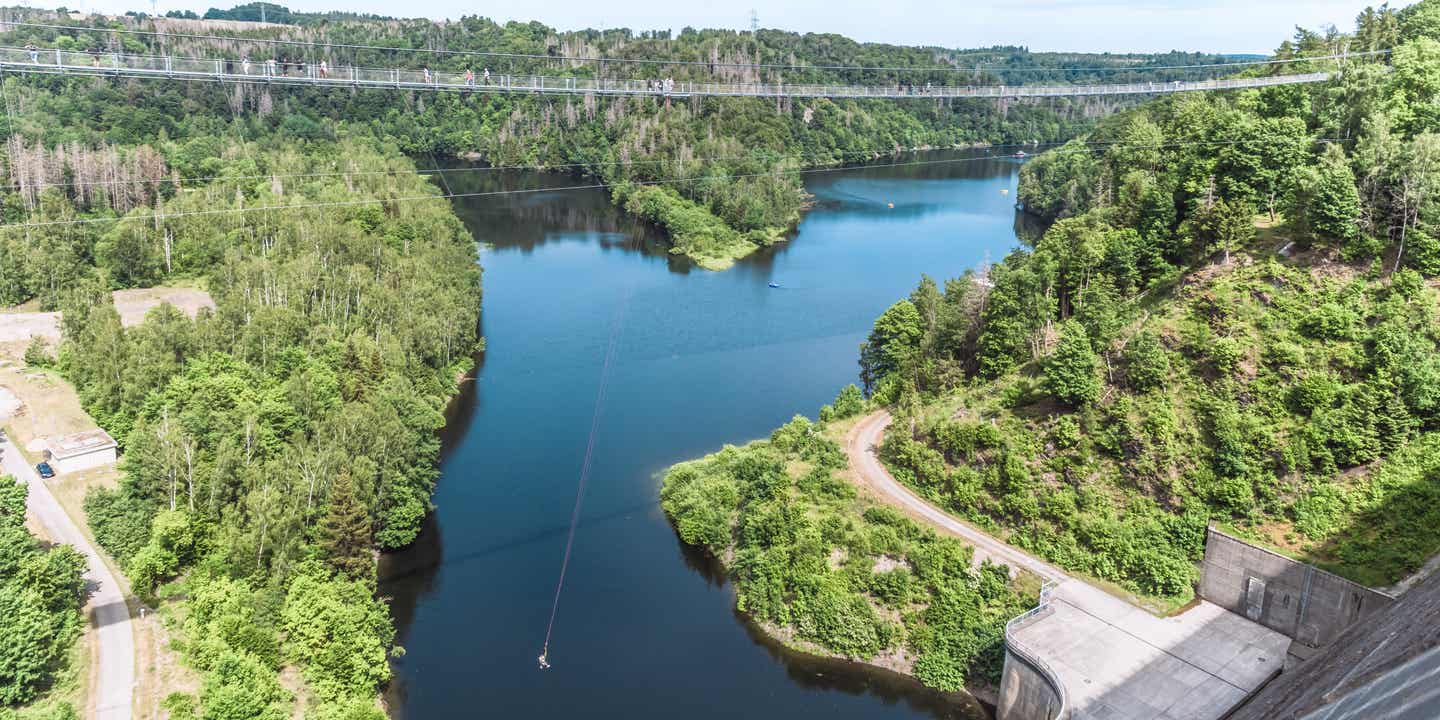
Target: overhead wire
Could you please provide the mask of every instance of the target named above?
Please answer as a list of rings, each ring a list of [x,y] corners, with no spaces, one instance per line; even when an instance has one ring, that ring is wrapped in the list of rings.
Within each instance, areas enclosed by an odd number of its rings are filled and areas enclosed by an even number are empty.
[[[471,167],[441,168],[433,153],[428,153],[436,168],[339,171],[167,177],[152,179],[121,179],[27,184],[33,189],[147,184],[184,186],[188,184],[253,180],[385,176],[468,174],[502,171],[535,171],[572,170],[593,167],[628,167],[672,163],[686,164],[685,160],[673,157],[638,160],[598,160],[574,163],[489,165]],[[1181,146],[1215,146],[1266,142],[1266,137],[1222,140],[1182,141],[1145,145],[1119,141],[1082,141],[1076,140],[994,144],[955,148],[939,148],[948,151],[982,151],[1018,149],[1050,149],[1067,145],[1090,147],[1124,146],[1135,149],[1163,149]],[[772,161],[820,159],[828,163],[838,163],[848,167],[859,167],[869,161],[836,159],[819,153],[781,155],[752,153],[692,158],[701,164],[743,160]],[[908,147],[897,151],[893,145],[878,148],[845,150],[846,155],[894,155],[927,151]],[[1340,142],[1342,138],[1313,138],[1311,142]],[[996,159],[995,156],[984,156],[978,159]]]
[[[377,45],[333,42],[326,40],[292,40],[273,38],[260,38],[125,28],[113,28],[26,22],[7,22],[3,25],[86,32],[105,32],[229,42],[296,46],[314,49],[331,48],[429,54],[443,56],[489,57],[505,59],[525,59],[585,63],[691,66],[738,69],[770,69],[911,72],[973,73],[976,69],[1012,72],[1119,72],[1253,66],[1389,54],[1393,50],[1387,49],[1304,57],[1188,64],[1145,66],[1046,67],[1016,68],[998,63],[928,67],[900,66],[804,65],[799,64],[715,62],[699,60],[668,60],[641,58],[599,57],[509,52],[405,48]]]
[[[985,155],[972,157],[903,162],[851,164],[820,168],[779,168],[765,172],[724,175],[722,179],[707,175],[651,180],[606,181],[574,185],[472,192],[434,194],[342,201],[288,204],[159,213],[147,216],[133,214],[111,217],[80,218],[1,225],[0,230],[111,222],[116,223],[137,219],[164,220],[173,218],[290,210],[350,207],[431,200],[443,200],[522,195],[592,189],[608,189],[618,185],[653,186],[682,184],[721,179],[728,181],[780,175],[805,175],[875,168],[911,167],[1004,159],[1004,156]],[[1216,144],[1216,140],[1133,146],[1137,149],[1154,149],[1164,147]],[[1264,142],[1263,138],[1225,141],[1218,144],[1233,144]],[[1307,142],[1335,142],[1330,138],[1312,138]]]

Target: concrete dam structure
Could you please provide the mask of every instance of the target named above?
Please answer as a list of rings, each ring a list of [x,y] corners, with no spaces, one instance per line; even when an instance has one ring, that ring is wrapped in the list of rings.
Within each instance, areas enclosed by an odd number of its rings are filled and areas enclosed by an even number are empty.
[[[997,712],[998,720],[1222,720],[1253,698],[1263,697],[1271,680],[1290,667],[1292,673],[1308,674],[1311,665],[1300,660],[1330,646],[1344,647],[1346,638],[1395,612],[1395,598],[1212,529],[1208,534],[1197,605],[1173,617],[1160,618],[1075,578],[1057,579],[1043,589],[1039,606],[1007,625],[1005,663]],[[1440,651],[1432,657],[1407,657],[1417,666],[1395,671],[1404,677],[1386,679],[1386,689],[1420,677],[1440,679]],[[1440,582],[1432,581],[1435,614],[1440,615]],[[1310,716],[1257,714],[1252,719]],[[1414,717],[1440,718],[1440,709],[1432,708],[1429,714]],[[1347,717],[1390,717],[1382,713]]]

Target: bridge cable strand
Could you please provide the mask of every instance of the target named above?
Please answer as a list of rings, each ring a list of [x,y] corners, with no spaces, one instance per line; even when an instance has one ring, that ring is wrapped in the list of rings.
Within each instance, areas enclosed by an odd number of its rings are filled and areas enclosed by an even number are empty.
[[[618,342],[623,331],[624,320],[630,297],[630,290],[626,288],[612,320],[610,333],[601,371],[588,439],[580,473],[572,514],[551,610],[539,662],[542,669],[548,668],[548,652],[560,600],[565,581],[586,489],[591,471],[598,432]]]
[[[688,97],[695,96],[756,97],[822,97],[864,99],[980,99],[1148,94],[1232,89],[1324,81],[1333,73],[1323,72],[1242,78],[1050,85],[1000,84],[917,86],[912,83],[885,82],[879,85],[824,85],[747,81],[719,83],[683,80],[676,87],[657,90],[643,79],[580,78],[562,75],[502,74],[478,86],[455,72],[429,74],[401,68],[368,68],[335,65],[326,75],[316,76],[316,64],[267,60],[258,73],[234,71],[235,59],[111,54],[112,68],[98,66],[98,54],[56,50],[53,63],[47,49],[45,61],[40,63],[34,50],[0,46],[0,63],[19,73],[66,74],[194,81],[420,90],[472,93],[536,92],[546,94]],[[67,55],[76,62],[64,62]]]
[[[345,49],[427,54],[434,56],[486,57],[582,63],[663,65],[745,69],[941,72],[963,74],[973,73],[976,68],[1009,72],[1118,72],[1268,65],[1390,54],[1391,48],[1303,57],[1227,61],[1206,63],[1163,65],[1068,67],[1064,66],[1015,68],[1006,63],[990,63],[942,66],[900,66],[804,65],[800,64],[713,62],[698,60],[576,56],[505,52],[393,47],[389,46],[333,42],[326,40],[297,40],[277,38],[255,38],[236,36],[106,27],[100,27],[28,22],[7,22],[9,26],[102,33],[110,33],[242,43],[295,46],[316,50]],[[970,51],[960,50],[961,55],[954,58],[957,63]]]

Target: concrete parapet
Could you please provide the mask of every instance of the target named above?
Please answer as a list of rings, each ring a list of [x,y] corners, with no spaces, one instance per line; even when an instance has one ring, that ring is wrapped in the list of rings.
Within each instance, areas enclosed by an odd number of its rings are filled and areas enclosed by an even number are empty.
[[[1221,532],[1211,527],[1208,532],[1199,590],[1200,597],[1285,635],[1303,645],[1314,648],[1326,646],[1348,627],[1394,603],[1393,597]]]
[[[1037,607],[1007,622],[1004,636],[1006,651],[997,709],[997,720],[1070,720],[1070,710],[1066,688],[1058,676],[1049,665],[1015,636],[1015,631],[1026,624],[1049,613],[1050,594],[1054,587],[1050,582],[1043,586]]]

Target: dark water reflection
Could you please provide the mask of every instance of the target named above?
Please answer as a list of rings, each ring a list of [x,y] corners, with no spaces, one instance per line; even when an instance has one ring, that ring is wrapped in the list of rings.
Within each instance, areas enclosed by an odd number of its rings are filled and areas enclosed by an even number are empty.
[[[525,194],[476,196],[455,201],[456,211],[484,248],[486,353],[465,392],[451,409],[435,511],[416,545],[384,559],[381,576],[407,655],[397,660],[391,701],[401,717],[648,718],[761,718],[823,715],[836,718],[984,718],[971,699],[930,692],[908,678],[854,664],[799,655],[777,645],[735,612],[732,592],[711,560],[680,544],[658,507],[658,474],[675,462],[764,435],[798,411],[810,414],[856,375],[856,348],[872,320],[927,272],[943,278],[1000,258],[1016,245],[1015,161],[971,155],[921,155],[924,165],[855,168],[806,177],[815,205],[791,240],[760,252],[725,273],[709,273],[668,252],[663,236],[617,211],[602,189],[559,190],[588,182],[570,175],[500,171],[445,173],[452,194],[540,188]],[[626,319],[598,435],[593,471],[552,642],[552,671],[540,672],[534,665],[545,631],[610,325],[621,304]]]

